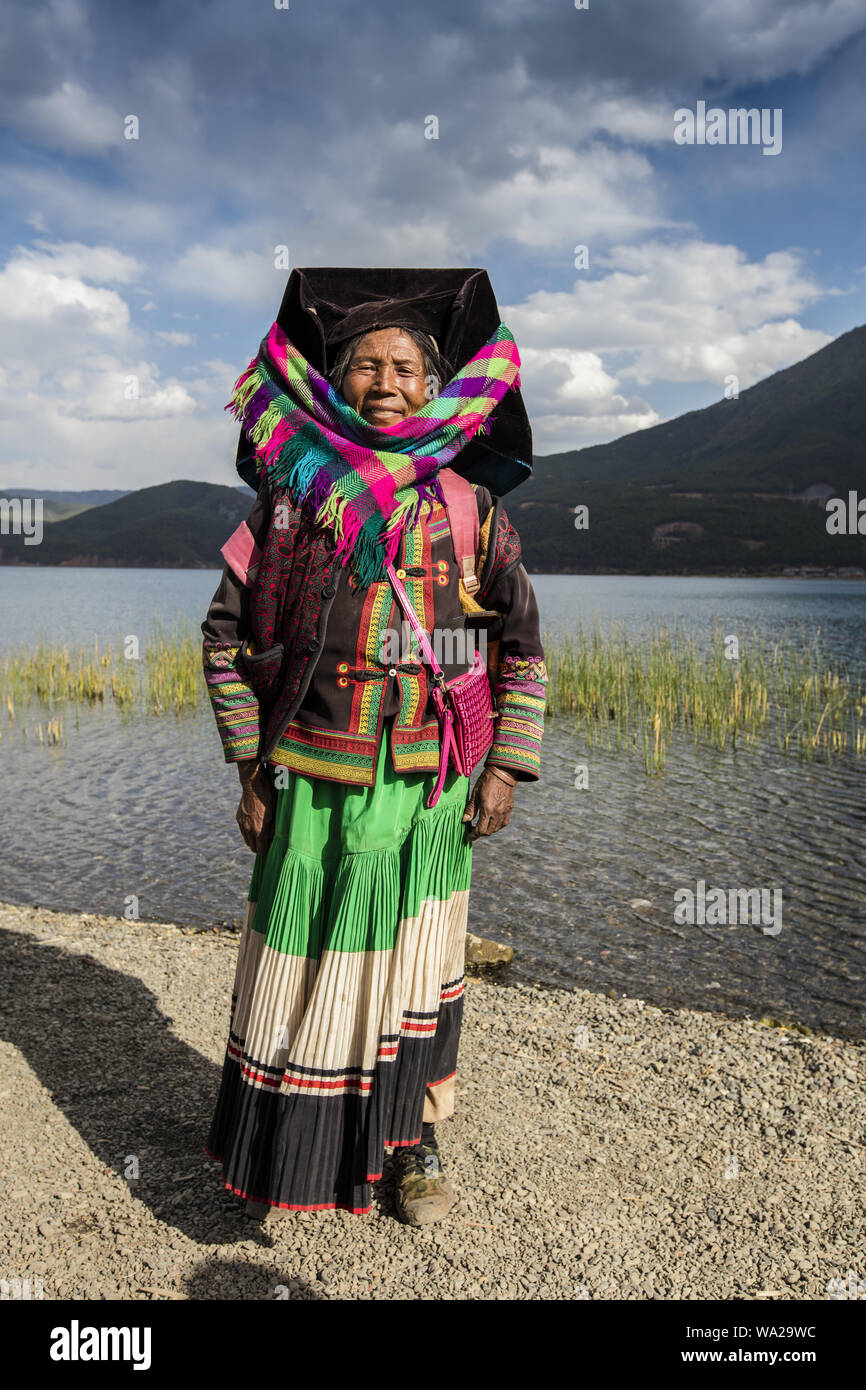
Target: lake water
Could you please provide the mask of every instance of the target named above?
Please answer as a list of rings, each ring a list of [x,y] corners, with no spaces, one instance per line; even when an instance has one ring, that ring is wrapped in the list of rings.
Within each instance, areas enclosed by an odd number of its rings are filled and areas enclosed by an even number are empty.
[[[518,789],[509,828],[475,845],[469,928],[516,946],[515,978],[639,996],[656,1003],[796,1020],[816,1029],[862,1037],[866,920],[866,763],[852,758],[806,763],[769,749],[711,752],[674,740],[663,776],[647,778],[641,752],[588,750],[568,721],[550,718],[546,724],[541,781]],[[136,894],[141,916],[208,926],[240,921],[253,860],[233,822],[239,793],[236,769],[224,763],[209,704],[193,715],[123,719],[113,709],[64,713],[66,744],[43,747],[0,714],[3,797],[0,813],[0,898],[52,907],[122,914],[127,895]],[[866,661],[866,584],[855,581],[532,576],[545,630],[621,620],[633,632],[674,619],[700,636],[718,623],[739,634],[758,624],[770,638],[792,630],[820,633],[830,650],[851,663]],[[162,626],[201,622],[219,578],[218,571],[0,569],[0,648],[97,638],[102,650],[134,632],[145,639],[156,618]],[[778,889],[782,895],[782,930],[773,936],[759,926],[676,925],[673,893],[701,882],[709,887]],[[589,788],[575,789],[575,765],[589,767]]]

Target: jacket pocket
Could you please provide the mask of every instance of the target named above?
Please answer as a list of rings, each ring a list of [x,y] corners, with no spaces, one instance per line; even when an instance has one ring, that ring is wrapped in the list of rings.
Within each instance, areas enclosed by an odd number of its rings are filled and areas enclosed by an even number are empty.
[[[284,664],[284,646],[281,642],[261,653],[250,652],[250,638],[246,637],[240,649],[237,660],[239,668],[248,681],[257,698],[263,702],[270,702],[278,692]]]

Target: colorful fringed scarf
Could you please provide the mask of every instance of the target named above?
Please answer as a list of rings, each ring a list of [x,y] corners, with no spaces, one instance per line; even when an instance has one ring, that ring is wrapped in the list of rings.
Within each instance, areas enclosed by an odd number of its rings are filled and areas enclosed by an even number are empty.
[[[404,528],[415,525],[422,499],[442,496],[436,476],[477,432],[485,432],[487,418],[511,387],[519,388],[520,359],[515,341],[504,323],[436,396],[416,412],[386,427],[375,426],[360,416],[294,346],[275,322],[254,358],[235,384],[232,399],[226,407],[241,423],[253,449],[259,474],[266,471],[272,486],[285,488],[294,504],[320,525],[333,528],[342,565],[350,559],[360,586],[386,578],[385,565],[395,559]]]

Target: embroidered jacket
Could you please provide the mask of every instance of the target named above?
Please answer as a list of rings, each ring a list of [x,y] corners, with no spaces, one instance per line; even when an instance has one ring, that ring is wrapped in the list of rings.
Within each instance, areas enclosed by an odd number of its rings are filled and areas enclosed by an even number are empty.
[[[358,590],[347,567],[335,560],[333,536],[292,507],[285,492],[271,495],[265,478],[246,524],[256,565],[234,557],[230,542],[223,552],[229,557],[203,626],[203,667],[227,762],[253,757],[329,780],[371,787],[384,718],[391,718],[392,763],[396,772],[438,771],[440,751],[439,725],[431,695],[432,678],[390,585],[386,580]],[[404,533],[395,566],[448,681],[471,667],[476,646],[499,659],[491,671],[496,719],[495,739],[486,759],[522,780],[538,779],[547,677],[535,595],[521,559],[520,541],[499,500],[482,486],[475,487],[480,522],[479,589],[469,597],[459,576],[446,511],[439,502],[422,504],[418,523]]]

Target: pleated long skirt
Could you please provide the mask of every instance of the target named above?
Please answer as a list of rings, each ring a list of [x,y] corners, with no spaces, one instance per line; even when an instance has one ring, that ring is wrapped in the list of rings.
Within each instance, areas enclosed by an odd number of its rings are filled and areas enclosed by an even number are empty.
[[[420,1141],[422,1118],[443,1118],[453,1110],[453,1084],[463,1012],[464,954],[472,857],[463,816],[470,782],[451,768],[436,807],[425,807],[435,774],[397,775],[390,760],[390,718],[380,740],[374,787],[358,788],[289,772],[287,786],[276,789],[275,832],[266,856],[256,855],[236,967],[228,1045],[206,1152],[221,1162],[223,1183],[234,1192],[278,1207],[302,1210],[340,1208],[359,1214],[371,1209],[370,1184],[381,1176],[385,1149]]]

